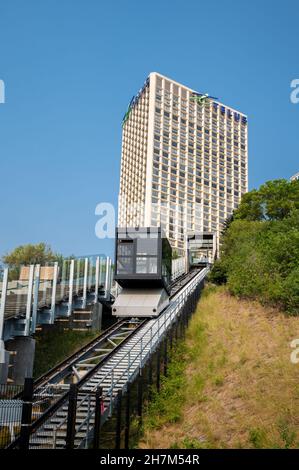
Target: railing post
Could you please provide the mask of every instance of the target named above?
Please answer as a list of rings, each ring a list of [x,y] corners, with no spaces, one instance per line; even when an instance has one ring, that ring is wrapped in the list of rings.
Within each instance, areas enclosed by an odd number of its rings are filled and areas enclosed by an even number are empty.
[[[130,427],[130,397],[131,393],[130,389],[131,385],[129,381],[127,384],[127,389],[126,406],[125,425],[125,444],[124,446],[126,450],[129,449],[129,445]]]
[[[74,259],[72,259],[70,265],[70,273],[69,286],[69,290],[68,309],[67,316],[71,316],[72,312],[73,300],[73,296],[74,278]]]
[[[173,345],[173,330],[175,325],[173,323],[170,329],[169,337],[170,341],[170,351],[172,351]]]
[[[165,335],[164,346],[164,376],[167,376],[167,367],[168,363],[167,352],[167,335]]]
[[[88,268],[88,258],[85,258],[84,272],[84,276],[83,293],[83,300],[82,305],[83,309],[86,308],[87,298],[87,286]]]
[[[178,320],[176,317],[175,322],[175,341],[177,344],[178,336]]]
[[[102,276],[103,266],[102,257],[100,257],[99,262],[99,285],[103,284],[102,283]]]
[[[32,302],[33,287],[34,275],[34,270],[35,266],[32,264],[29,269],[28,291],[27,294],[26,315],[25,321],[24,336],[28,336],[30,333],[31,314]]]
[[[137,400],[137,411],[139,418],[139,426],[143,425],[142,424],[142,417],[143,399],[143,370],[141,369],[139,374],[138,381]]]
[[[89,291],[90,291],[92,286],[93,270],[93,261],[90,257],[89,262],[89,266],[88,287]]]
[[[115,445],[115,449],[120,449],[121,439],[121,417],[122,397],[122,390],[118,390],[117,395],[117,401],[116,408],[117,406],[116,413],[116,430]]]
[[[141,370],[142,367],[142,363],[143,347],[143,343],[142,338],[141,336],[140,347],[140,357],[139,366]]]
[[[8,281],[8,269],[7,267],[4,271],[3,275],[2,290],[1,296],[0,311],[0,343],[3,339],[4,327],[4,322],[5,310],[7,293]],[[1,343],[0,346],[1,348]]]
[[[105,282],[105,298],[109,297],[108,296],[109,283],[110,275],[109,269],[110,267],[110,259],[111,258],[107,257],[106,261],[106,265]]]
[[[112,416],[113,404],[113,398],[114,382],[114,369],[112,369],[111,374],[111,387],[110,398],[109,411],[110,417]]]
[[[93,448],[95,449],[99,449],[100,447],[100,430],[101,424],[102,404],[102,387],[98,387],[96,391],[95,402],[95,416],[94,427]]]
[[[78,391],[77,386],[76,384],[72,384],[70,385],[69,396],[68,413],[67,420],[67,428],[66,441],[65,448],[68,449],[72,449],[74,448],[74,444],[76,429],[76,422],[77,400],[77,395]]]
[[[24,383],[23,398],[22,415],[21,420],[20,443],[20,449],[25,450],[29,449],[30,433],[31,429],[32,415],[33,388],[33,378],[26,378]]]
[[[65,296],[64,295],[66,282],[67,272],[67,265],[68,261],[66,260],[64,260],[62,264],[61,282],[60,296],[60,300],[64,300]]]
[[[157,353],[157,365],[156,363],[157,368],[156,373],[157,371],[156,378],[156,384],[157,390],[159,393],[160,389],[160,357],[161,355],[160,350],[160,346],[158,346]]]
[[[32,318],[31,326],[30,331],[31,333],[35,333],[37,320],[37,314],[39,298],[39,293],[40,273],[40,266],[39,264],[35,266],[34,279],[33,299]]]
[[[76,271],[77,269],[76,278],[76,294],[79,295],[80,289],[80,274],[81,260],[82,259],[78,258],[76,264]]]
[[[128,359],[127,374],[127,380],[131,379],[130,378],[130,364],[131,366],[130,361],[130,350],[128,353]]]
[[[97,255],[96,262],[95,279],[95,296],[94,303],[96,304],[98,302],[98,298],[99,282],[99,275],[100,263],[100,259]]]
[[[55,315],[56,295],[57,286],[58,274],[58,262],[54,262],[53,278],[52,293],[51,300],[50,319],[50,324],[53,324],[55,320]]]
[[[152,392],[153,378],[152,361],[152,357],[150,357],[149,361],[148,378],[148,400],[151,400]]]

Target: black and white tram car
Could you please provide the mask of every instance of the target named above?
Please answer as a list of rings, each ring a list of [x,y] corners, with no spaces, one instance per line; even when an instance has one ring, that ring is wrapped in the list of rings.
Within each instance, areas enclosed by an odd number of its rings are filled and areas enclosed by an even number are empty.
[[[122,290],[115,300],[112,310],[112,314],[119,317],[153,317],[158,316],[163,309],[168,305],[169,301],[170,287],[172,276],[172,251],[171,246],[160,227],[116,228],[115,259],[115,281],[121,286]]]
[[[198,233],[190,232],[187,236],[187,254],[189,269],[209,266],[214,262],[216,255],[216,234],[212,232],[206,232]]]

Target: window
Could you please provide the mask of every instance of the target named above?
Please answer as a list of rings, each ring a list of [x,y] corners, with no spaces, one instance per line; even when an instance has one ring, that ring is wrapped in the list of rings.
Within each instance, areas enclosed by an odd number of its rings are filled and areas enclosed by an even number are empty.
[[[117,273],[120,274],[125,274],[123,273],[129,274],[133,273],[133,240],[120,240],[118,241],[117,258]]]

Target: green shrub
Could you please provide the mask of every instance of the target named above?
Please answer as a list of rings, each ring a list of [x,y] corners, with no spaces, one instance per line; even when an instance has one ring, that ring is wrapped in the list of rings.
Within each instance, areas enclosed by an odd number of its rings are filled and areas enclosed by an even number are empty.
[[[275,305],[292,314],[299,314],[299,182],[288,182],[284,180],[278,180],[264,184],[259,191],[254,190],[243,197],[240,207],[234,214],[234,218],[224,232],[221,242],[221,257],[216,262],[210,275],[210,280],[218,284],[227,283],[229,289],[232,294],[247,298],[257,299],[266,304]]]

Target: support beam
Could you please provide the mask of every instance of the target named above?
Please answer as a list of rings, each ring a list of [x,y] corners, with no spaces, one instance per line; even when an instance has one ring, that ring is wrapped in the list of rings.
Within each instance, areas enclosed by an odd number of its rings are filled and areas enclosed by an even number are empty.
[[[72,313],[73,301],[73,296],[74,278],[74,259],[72,259],[70,265],[70,271],[69,288],[69,292],[68,309],[67,316],[70,317]]]
[[[39,297],[39,293],[40,275],[40,266],[39,264],[35,266],[34,278],[33,299],[32,317],[31,326],[30,330],[31,334],[34,334],[36,329],[37,318],[37,314]]]
[[[5,346],[3,338],[4,338],[4,323],[5,311],[6,301],[8,282],[8,268],[6,268],[3,274],[2,289],[0,307],[0,384],[5,384],[7,381],[9,362],[9,353],[5,350]]]
[[[53,279],[52,290],[51,302],[50,317],[50,324],[53,324],[55,320],[55,316],[56,296],[57,285],[58,275],[58,262],[55,262],[54,265]]]
[[[86,308],[87,298],[87,286],[88,268],[88,258],[85,258],[84,272],[84,276],[83,293],[83,300],[82,307],[83,309]]]
[[[107,299],[108,295],[109,286],[110,272],[110,259],[111,258],[107,257],[106,262],[106,268],[105,285],[105,296]]]
[[[122,404],[122,390],[118,390],[117,395],[116,414],[116,426],[115,445],[115,449],[119,450],[121,445],[121,430]]]
[[[4,271],[3,275],[2,288],[1,298],[0,307],[0,341],[4,340],[3,339],[4,327],[4,320],[6,301],[8,282],[8,269],[7,267]]]
[[[96,259],[95,277],[95,294],[94,303],[96,304],[98,302],[98,298],[99,282],[99,275],[100,263],[100,259],[98,256]]]
[[[33,291],[34,271],[35,265],[30,265],[29,272],[28,288],[27,295],[26,316],[25,321],[24,336],[29,336],[30,332],[31,320],[32,298]]]

